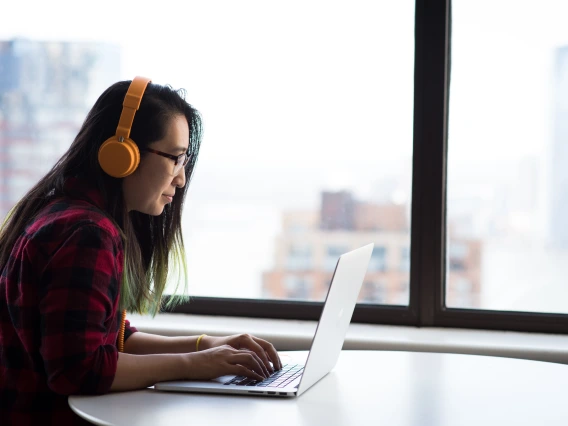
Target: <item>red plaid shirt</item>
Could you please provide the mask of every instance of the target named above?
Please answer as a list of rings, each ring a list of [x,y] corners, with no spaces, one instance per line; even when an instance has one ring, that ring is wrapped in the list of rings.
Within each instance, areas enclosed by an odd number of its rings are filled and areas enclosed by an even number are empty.
[[[74,177],[66,182],[67,196],[50,203],[25,230],[15,243],[11,255],[0,276],[0,423],[17,425],[78,424],[84,423],[69,407],[67,399],[70,394],[101,394],[109,391],[116,371],[118,355],[116,346],[120,317],[117,312],[123,268],[123,247],[119,231],[101,210],[105,202],[99,192],[93,190]],[[137,330],[127,322],[125,339]]]

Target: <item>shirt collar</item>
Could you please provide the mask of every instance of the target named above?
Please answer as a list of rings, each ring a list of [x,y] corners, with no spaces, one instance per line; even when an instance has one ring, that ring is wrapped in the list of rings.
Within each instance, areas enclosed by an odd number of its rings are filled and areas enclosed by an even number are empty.
[[[69,177],[65,179],[64,190],[66,194],[74,198],[82,199],[94,205],[103,210],[106,208],[107,203],[103,195],[100,190],[96,188],[93,184],[84,179],[76,177]]]

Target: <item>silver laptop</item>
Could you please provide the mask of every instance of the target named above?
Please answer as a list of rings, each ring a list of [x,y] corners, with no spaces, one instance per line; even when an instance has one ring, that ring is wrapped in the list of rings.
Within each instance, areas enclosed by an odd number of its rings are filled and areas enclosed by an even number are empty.
[[[227,375],[208,381],[171,381],[156,383],[154,388],[158,390],[183,392],[218,393],[291,397],[299,396],[330,372],[337,362],[368,266],[374,244],[372,243],[344,254],[339,257],[331,282],[325,302],[305,364],[283,363],[283,368],[262,381],[257,381],[241,376]]]

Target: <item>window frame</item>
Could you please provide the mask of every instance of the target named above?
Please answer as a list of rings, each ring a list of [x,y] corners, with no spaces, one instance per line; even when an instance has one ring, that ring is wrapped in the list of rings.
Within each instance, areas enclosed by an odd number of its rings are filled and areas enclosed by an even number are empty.
[[[415,326],[420,327],[447,327],[568,334],[568,315],[564,314],[449,308],[445,304],[446,240],[447,129],[451,54],[451,0],[416,0],[415,17],[415,53],[412,182],[410,265],[410,294],[408,306],[357,304],[352,321],[360,323]],[[321,302],[203,297],[192,297],[190,302],[178,306],[169,312],[192,314],[304,320],[319,320],[323,306]]]

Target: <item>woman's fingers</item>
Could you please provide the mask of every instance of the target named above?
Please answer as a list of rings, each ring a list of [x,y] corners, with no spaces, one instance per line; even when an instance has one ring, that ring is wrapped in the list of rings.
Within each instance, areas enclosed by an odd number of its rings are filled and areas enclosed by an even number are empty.
[[[262,376],[261,380],[268,377],[270,375],[264,366],[260,358],[254,352],[247,350],[241,350],[236,354],[232,356],[230,362],[233,364],[239,364],[244,366],[257,373]]]
[[[239,376],[243,376],[252,378],[256,380],[260,381],[264,380],[264,377],[246,367],[245,366],[236,364],[231,366],[230,371],[228,374],[233,374]]]
[[[272,344],[262,339],[255,337],[253,337],[254,342],[261,347],[263,354],[271,361],[273,365],[275,370],[280,370],[282,367],[282,363],[280,359],[276,350]]]
[[[274,372],[274,368],[271,366],[269,358],[264,348],[259,344],[257,340],[261,340],[250,336],[250,341],[247,341],[246,346],[258,356],[262,363],[265,368],[265,372],[269,375]]]
[[[262,360],[267,369],[272,373],[276,370],[280,370],[283,366],[276,350],[272,344],[265,340],[248,334],[238,336],[239,340],[238,346],[243,349],[245,348],[253,350]],[[272,365],[269,363],[272,362]]]

